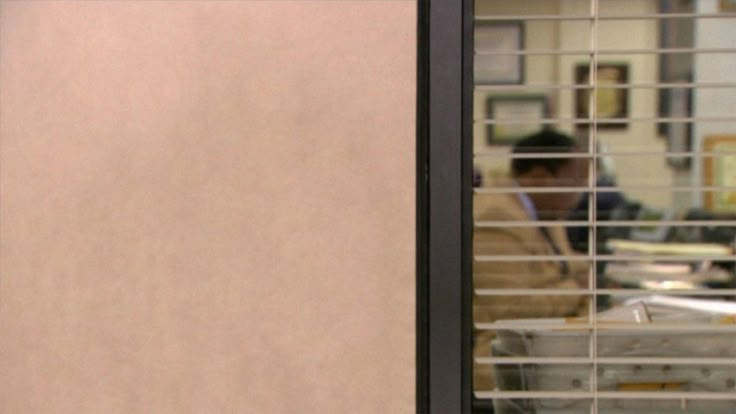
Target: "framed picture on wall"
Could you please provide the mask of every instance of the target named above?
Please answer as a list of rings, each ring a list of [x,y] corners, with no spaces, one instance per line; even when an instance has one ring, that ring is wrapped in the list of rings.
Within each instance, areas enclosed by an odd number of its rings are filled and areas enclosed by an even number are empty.
[[[545,120],[548,116],[548,103],[545,95],[509,95],[505,96],[489,96],[487,100],[487,118],[492,122],[488,124],[487,133],[487,141],[489,145],[511,145],[516,141],[545,127]]]
[[[629,90],[623,86],[629,82],[629,65],[625,63],[606,63],[600,62],[597,66],[595,77],[596,84],[595,95],[596,114],[591,114],[592,101],[590,97],[593,88],[580,88],[576,89],[574,102],[576,119],[585,121],[593,116],[597,117],[597,128],[602,129],[622,129],[627,128]],[[576,85],[591,85],[591,75],[590,64],[586,63],[576,64],[574,76]],[[589,122],[583,122],[578,125],[583,128],[587,128]]]
[[[703,153],[713,153],[713,155],[703,154],[703,182],[705,186],[714,187],[729,187],[736,188],[736,153],[736,135],[714,135],[705,137],[703,144]],[[708,191],[704,192],[704,204],[707,209],[716,212],[736,212],[736,189]]]
[[[524,82],[524,56],[520,53],[524,48],[524,24],[520,21],[476,21],[474,29],[474,80],[475,84],[520,84]]]
[[[736,12],[736,0],[720,0],[720,11],[723,12]]]

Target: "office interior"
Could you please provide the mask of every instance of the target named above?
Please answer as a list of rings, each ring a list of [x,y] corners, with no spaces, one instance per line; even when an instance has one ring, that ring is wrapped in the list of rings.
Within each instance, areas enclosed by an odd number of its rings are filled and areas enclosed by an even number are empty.
[[[626,78],[618,81],[630,87],[612,90],[615,99],[624,101],[626,121],[610,125],[599,123],[594,134],[581,120],[576,111],[581,90],[564,87],[581,83],[575,71],[588,66],[592,58],[587,54],[527,55],[523,57],[521,80],[492,84],[476,82],[474,90],[474,165],[476,169],[476,185],[481,188],[496,176],[508,174],[508,154],[516,137],[543,127],[552,127],[577,138],[586,152],[597,153],[595,177],[609,176],[631,204],[627,219],[671,220],[730,219],[736,217],[736,192],[729,188],[735,179],[728,172],[735,159],[731,153],[736,147],[736,92],[732,68],[736,66],[736,55],[731,50],[736,33],[732,18],[718,18],[601,20],[597,22],[597,49],[602,50],[620,50],[625,52],[610,55],[597,54],[599,73],[605,72],[608,66],[625,72]],[[523,20],[523,50],[589,51],[591,38],[590,21],[540,20]],[[519,16],[519,22],[526,16],[559,15],[584,15],[589,12],[590,0],[544,0],[529,2],[503,2],[478,0],[476,4],[476,16]],[[670,13],[717,13],[719,1],[668,1],[634,0],[612,1],[597,1],[601,16],[622,14],[649,15],[665,12]],[[731,243],[735,234],[722,226],[695,228],[690,232],[670,226],[653,228],[632,228],[628,239]],[[482,121],[493,118],[493,110],[525,101],[539,100],[547,124],[536,121],[510,126],[518,135],[508,137],[493,133],[493,126]],[[727,50],[721,53],[656,53],[665,48]],[[608,93],[601,82],[598,86],[601,95]],[[588,148],[591,140],[595,141],[593,150]]]
[[[592,201],[563,221],[575,254],[586,257],[591,266],[589,283],[579,293],[591,297],[592,307],[574,318],[512,319],[474,328],[496,331],[488,364],[493,365],[495,380],[491,391],[475,391],[476,400],[494,400],[496,413],[648,412],[653,413],[735,413],[736,367],[727,360],[715,376],[713,367],[736,355],[734,246],[736,242],[736,47],[736,2],[715,0],[553,0],[511,2],[475,0],[475,48],[473,106],[474,184],[476,193],[492,192],[496,178],[508,175],[512,147],[522,136],[550,127],[575,138],[590,162],[588,185],[579,191],[603,202],[612,192],[621,196],[619,202],[601,207]],[[510,392],[552,392],[552,394],[512,398]],[[568,393],[581,391],[596,394],[576,399]],[[588,328],[572,329],[570,323],[588,323]],[[515,366],[501,358],[517,358]],[[662,359],[658,365],[642,359]],[[570,358],[566,364],[554,358]]]

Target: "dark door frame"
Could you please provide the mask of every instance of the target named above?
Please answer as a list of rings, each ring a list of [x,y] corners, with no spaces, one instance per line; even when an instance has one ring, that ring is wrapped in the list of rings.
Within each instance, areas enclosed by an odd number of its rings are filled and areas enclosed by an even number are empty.
[[[473,0],[418,0],[417,151],[417,412],[437,414],[471,413],[472,321],[471,310],[472,290],[471,265],[472,217],[472,50]]]

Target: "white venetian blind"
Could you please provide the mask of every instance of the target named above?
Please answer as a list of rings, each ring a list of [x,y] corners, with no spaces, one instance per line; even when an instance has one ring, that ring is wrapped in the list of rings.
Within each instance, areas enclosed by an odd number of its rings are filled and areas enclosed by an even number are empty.
[[[712,0],[533,0],[517,1],[475,0],[474,39],[474,255],[474,396],[478,413],[494,407],[496,413],[736,413],[736,287],[734,245],[736,238],[736,70],[736,2]],[[584,180],[562,179],[529,185],[509,178],[513,160],[583,161]],[[542,148],[513,153],[512,148],[520,139],[545,128],[574,138],[579,151],[561,154]],[[541,220],[533,220],[521,200],[546,200],[580,194],[579,208],[552,220],[540,210]],[[547,228],[551,239],[539,231]]]

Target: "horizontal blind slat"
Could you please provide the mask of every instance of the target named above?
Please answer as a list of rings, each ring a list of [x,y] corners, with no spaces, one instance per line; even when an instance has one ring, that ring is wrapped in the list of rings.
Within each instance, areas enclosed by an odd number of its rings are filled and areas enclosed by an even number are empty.
[[[736,83],[732,82],[684,82],[682,83],[628,83],[606,84],[601,88],[610,89],[685,89],[736,88]],[[495,92],[502,91],[524,91],[538,89],[567,90],[584,90],[600,88],[599,84],[520,84],[516,85],[476,85],[475,91],[491,91]]]
[[[659,220],[655,221],[639,220],[618,220],[594,221],[554,221],[550,222],[538,221],[477,221],[473,223],[476,228],[523,228],[552,226],[557,227],[570,227],[593,226],[598,228],[611,227],[628,227],[645,225],[690,227],[736,226],[736,220],[715,220],[711,221],[695,220],[690,221],[682,220]]]
[[[673,357],[669,358],[663,357],[597,357],[595,360],[598,364],[617,365],[717,365],[736,366],[736,359],[732,358],[720,358],[716,357],[712,358]],[[511,365],[514,364],[537,364],[560,365],[588,365],[593,363],[594,359],[589,357],[477,357],[473,359],[478,363],[486,365],[495,364]]]
[[[544,118],[532,121],[535,123],[547,125],[561,123],[586,124],[597,124],[604,125],[622,124],[630,122],[646,122],[669,123],[717,122],[736,122],[736,117],[732,116],[711,116],[689,117],[653,117],[636,117],[614,118],[566,118],[562,117],[554,118]],[[496,124],[524,125],[532,122],[528,119],[520,118],[507,118],[503,119],[491,118],[480,118],[474,120],[474,123],[487,125]]]
[[[615,151],[603,153],[593,153],[585,152],[565,153],[561,155],[560,153],[529,153],[479,152],[474,154],[475,158],[484,157],[496,157],[512,159],[537,159],[542,158],[547,159],[574,158],[591,159],[589,160],[613,157],[650,157],[654,156],[665,157],[695,157],[699,156],[706,157],[716,157],[728,155],[736,155],[736,151],[722,150],[715,152],[710,151],[696,152],[675,152],[671,151],[667,152],[643,151],[639,152],[625,151]]]
[[[599,16],[587,15],[503,15],[481,15],[475,16],[475,21],[480,22],[507,21],[525,20],[528,21],[557,21],[561,20],[574,21],[591,21],[595,19],[599,21],[620,20],[645,20],[668,19],[691,19],[695,18],[702,19],[721,19],[736,18],[736,13],[648,13],[646,14],[618,15]]]
[[[505,399],[593,399],[595,394],[600,399],[612,399],[645,400],[653,399],[660,400],[713,400],[736,401],[736,393],[714,392],[681,392],[659,391],[642,392],[624,391],[599,391],[595,392],[577,391],[475,391],[474,393],[477,398],[488,399],[494,398]]]
[[[674,192],[706,191],[710,192],[731,191],[736,190],[736,186],[708,186],[704,185],[682,186],[652,185],[616,185],[618,186],[594,187],[528,187],[522,188],[500,187],[489,187],[475,188],[473,193],[480,194],[507,194],[530,193],[568,193],[591,192],[601,193],[620,192],[625,192],[629,190],[646,190],[651,191],[662,190],[666,190]]]
[[[591,55],[595,53],[597,55],[630,55],[653,54],[726,54],[736,52],[736,48],[651,48],[649,49],[602,49],[597,50],[579,49],[570,49],[566,50],[554,49],[523,49],[498,51],[478,50],[474,51],[476,56],[562,56]]]
[[[523,289],[500,288],[496,289],[475,289],[474,292],[479,296],[559,296],[605,295],[626,296],[644,296],[658,294],[664,294],[676,296],[736,296],[736,289],[720,289],[716,288],[702,289],[594,289],[551,289],[537,288]]]
[[[597,260],[598,261],[628,261],[633,262],[638,261],[651,262],[649,261],[672,262],[680,262],[703,261],[710,260],[722,262],[736,262],[736,256],[710,255],[702,254],[704,255],[597,255],[593,256],[579,255],[475,255],[473,258],[479,262],[515,262],[532,261],[536,262],[541,261],[572,261],[581,262]]]
[[[631,324],[627,323],[605,324],[599,321],[596,324],[583,322],[554,324],[530,322],[516,323],[505,322],[501,323],[495,322],[483,323],[479,322],[474,324],[475,328],[479,330],[491,331],[508,330],[541,330],[561,332],[580,332],[597,330],[597,336],[602,336],[601,332],[608,333],[638,331],[692,333],[736,333],[736,325],[726,325],[708,324],[698,323],[694,324],[686,323],[667,323],[661,322],[654,324]]]

